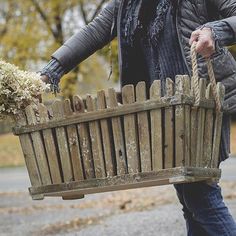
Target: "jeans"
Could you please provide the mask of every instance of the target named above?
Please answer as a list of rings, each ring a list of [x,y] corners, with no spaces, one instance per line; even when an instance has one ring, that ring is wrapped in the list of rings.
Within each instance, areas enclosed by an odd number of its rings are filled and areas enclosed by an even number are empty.
[[[179,184],[175,185],[176,192],[181,204],[183,205],[183,209],[184,217],[186,221],[188,236],[236,236],[236,224],[233,218],[229,212],[223,201],[221,190],[217,183],[213,183],[209,184],[202,182],[195,182],[197,183]]]

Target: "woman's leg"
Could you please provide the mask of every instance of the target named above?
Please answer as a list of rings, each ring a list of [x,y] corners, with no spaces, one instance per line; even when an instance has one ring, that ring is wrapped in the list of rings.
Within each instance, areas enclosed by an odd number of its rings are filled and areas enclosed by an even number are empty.
[[[191,214],[193,219],[201,228],[205,230],[209,236],[236,236],[236,224],[234,220],[230,214],[227,207],[225,206],[221,192],[221,188],[215,183],[209,184],[202,182],[196,182],[198,183],[182,184],[182,199],[187,209]]]
[[[187,231],[187,235],[190,236],[208,236],[208,235],[205,230],[201,227],[199,223],[193,219],[192,213],[188,210],[184,200],[184,193],[183,195],[184,188],[183,184],[177,184],[179,185],[174,185],[175,189],[176,189],[177,195],[181,204],[182,204],[183,208],[182,207],[184,217],[186,222]]]

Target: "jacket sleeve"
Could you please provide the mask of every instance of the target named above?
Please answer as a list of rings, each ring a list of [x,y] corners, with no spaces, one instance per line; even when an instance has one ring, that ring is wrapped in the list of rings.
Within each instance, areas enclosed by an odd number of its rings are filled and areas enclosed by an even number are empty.
[[[96,51],[100,49],[110,42],[116,35],[116,30],[114,30],[115,21],[117,17],[116,16],[118,9],[118,4],[120,0],[111,0],[107,5],[93,21],[81,29],[64,43],[59,49],[52,54],[52,58],[56,59],[62,66],[65,72],[66,73],[73,69],[77,65],[91,55]]]
[[[234,44],[235,41],[234,32],[230,25],[227,22],[220,20],[217,21],[209,22],[197,28],[197,29],[201,29],[205,27],[210,28],[212,31],[212,35],[215,42],[216,48],[217,49],[224,46],[229,46],[233,44]]]
[[[222,17],[223,18],[222,21],[226,22],[232,29],[234,32],[234,36],[236,40],[236,0],[210,0],[211,4],[214,5],[219,12],[219,13]]]

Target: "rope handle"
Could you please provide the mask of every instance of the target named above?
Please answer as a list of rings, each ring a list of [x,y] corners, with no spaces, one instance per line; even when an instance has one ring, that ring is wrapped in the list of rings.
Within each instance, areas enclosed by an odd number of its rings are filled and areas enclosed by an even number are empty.
[[[197,61],[196,44],[198,43],[194,42],[191,47],[191,52],[192,68],[193,78],[192,76],[193,82],[193,90],[195,97],[195,104],[198,105],[200,101],[200,96],[199,81],[198,66]],[[213,94],[216,104],[216,111],[219,112],[221,111],[221,103],[219,95],[217,92],[217,86],[214,72],[212,64],[210,58],[207,58],[206,60],[209,78],[212,86],[212,90]]]

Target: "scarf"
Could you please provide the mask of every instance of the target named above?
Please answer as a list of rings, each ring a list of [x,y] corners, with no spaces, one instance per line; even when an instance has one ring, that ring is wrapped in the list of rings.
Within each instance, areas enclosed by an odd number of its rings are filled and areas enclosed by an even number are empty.
[[[137,33],[152,17],[154,17],[154,22],[153,20],[149,29],[148,35],[154,44],[158,44],[158,39],[160,34],[164,27],[165,23],[165,17],[168,10],[170,6],[170,0],[128,0],[127,5],[125,17],[126,21],[125,26],[125,40],[128,45],[133,46],[134,40]],[[153,6],[154,8],[154,13],[153,10]]]

